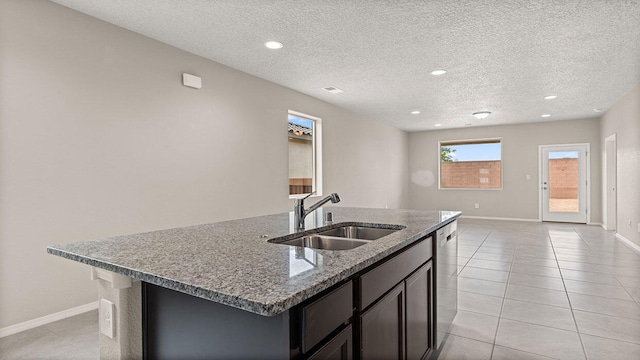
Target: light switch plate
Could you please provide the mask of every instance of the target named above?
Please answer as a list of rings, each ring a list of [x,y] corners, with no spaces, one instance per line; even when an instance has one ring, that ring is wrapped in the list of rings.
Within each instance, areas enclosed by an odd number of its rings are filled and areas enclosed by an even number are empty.
[[[100,332],[110,338],[114,338],[115,334],[115,304],[105,299],[100,299],[99,313],[100,315],[99,320]]]

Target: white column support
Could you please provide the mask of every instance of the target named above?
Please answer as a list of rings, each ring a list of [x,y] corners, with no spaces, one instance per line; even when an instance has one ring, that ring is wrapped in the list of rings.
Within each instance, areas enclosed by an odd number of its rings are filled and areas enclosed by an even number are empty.
[[[115,304],[115,311],[111,319],[114,330],[113,339],[100,332],[100,359],[107,360],[142,359],[142,315],[141,282],[128,277],[105,270],[93,267],[91,271],[91,280],[99,280],[99,297]],[[104,321],[104,309],[100,309],[100,323]]]
[[[131,278],[115,273],[102,269],[91,267],[91,280],[96,280],[101,279],[107,281],[110,285],[112,289],[122,289],[131,287],[132,282]]]

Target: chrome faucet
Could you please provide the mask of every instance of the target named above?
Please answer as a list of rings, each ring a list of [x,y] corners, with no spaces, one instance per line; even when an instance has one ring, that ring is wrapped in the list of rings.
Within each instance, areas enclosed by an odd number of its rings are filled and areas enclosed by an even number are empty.
[[[295,222],[295,227],[296,231],[304,230],[305,226],[304,218],[310,213],[314,211],[329,201],[336,203],[340,202],[340,198],[337,193],[333,193],[311,206],[307,209],[304,208],[304,200],[315,193],[315,191],[305,197],[300,199],[296,199],[294,208]]]

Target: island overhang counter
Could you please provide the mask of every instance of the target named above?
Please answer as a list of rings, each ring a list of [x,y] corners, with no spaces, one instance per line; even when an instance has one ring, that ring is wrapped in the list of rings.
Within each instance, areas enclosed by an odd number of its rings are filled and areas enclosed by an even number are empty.
[[[344,223],[374,226],[381,224],[398,226],[403,229],[354,249],[337,251],[304,248],[272,243],[267,240],[279,237],[292,237],[296,235],[292,213],[284,213],[109,238],[47,247],[49,253],[140,281],[150,289],[170,290],[264,317],[277,317],[287,313],[290,309],[314,299],[330,290],[341,286],[355,275],[398,253],[431,235],[437,230],[455,221],[461,214],[456,211],[426,211],[333,207],[325,207],[310,215],[306,220],[305,232],[334,228]],[[333,224],[325,225],[322,220],[326,211],[333,213]]]

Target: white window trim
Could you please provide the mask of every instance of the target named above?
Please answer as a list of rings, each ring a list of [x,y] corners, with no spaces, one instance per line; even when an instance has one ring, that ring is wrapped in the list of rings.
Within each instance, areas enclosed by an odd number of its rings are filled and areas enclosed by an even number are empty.
[[[437,146],[437,150],[438,186],[438,190],[450,191],[454,191],[461,190],[466,191],[470,190],[475,191],[481,190],[482,191],[499,191],[503,190],[504,186],[504,162],[503,151],[504,145],[502,137],[494,137],[490,138],[461,139],[455,140],[447,140],[439,141]],[[443,188],[441,185],[441,155],[440,151],[442,143],[461,142],[482,142],[485,141],[500,141],[500,159],[501,165],[500,180],[501,188]]]
[[[322,176],[322,122],[321,118],[310,115],[289,109],[287,114],[307,119],[314,121],[314,128],[312,140],[313,153],[312,178],[313,179],[312,186],[312,191],[316,192],[310,197],[319,197],[323,195]],[[304,198],[308,194],[296,194],[294,195],[289,195],[289,199]]]

